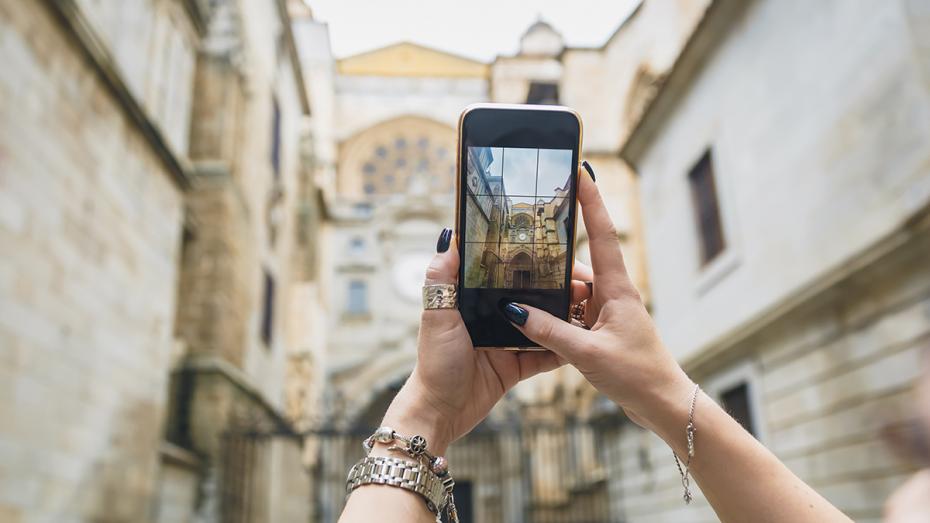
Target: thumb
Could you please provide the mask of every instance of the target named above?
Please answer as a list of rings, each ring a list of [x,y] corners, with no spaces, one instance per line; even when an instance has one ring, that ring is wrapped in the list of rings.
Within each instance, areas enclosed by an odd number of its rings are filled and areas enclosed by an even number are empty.
[[[510,321],[529,339],[554,352],[561,358],[569,362],[574,362],[577,351],[585,343],[584,336],[588,332],[554,316],[545,311],[528,305],[511,303],[505,307],[505,313]]]

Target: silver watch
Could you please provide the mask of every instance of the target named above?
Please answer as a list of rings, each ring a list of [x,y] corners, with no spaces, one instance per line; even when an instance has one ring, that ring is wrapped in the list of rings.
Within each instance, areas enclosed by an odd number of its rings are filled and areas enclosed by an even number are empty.
[[[413,491],[425,498],[429,510],[436,515],[446,508],[447,500],[447,488],[442,479],[429,469],[428,465],[415,461],[409,461],[392,457],[373,457],[369,456],[362,459],[350,469],[347,479],[346,489],[347,495],[360,486],[369,484],[390,485]]]

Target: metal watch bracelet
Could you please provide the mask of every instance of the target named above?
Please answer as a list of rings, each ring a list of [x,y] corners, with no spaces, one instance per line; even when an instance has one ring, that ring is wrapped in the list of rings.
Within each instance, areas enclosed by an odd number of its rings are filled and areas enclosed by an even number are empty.
[[[392,457],[369,457],[362,459],[350,469],[347,479],[346,489],[347,495],[360,486],[374,484],[394,486],[415,492],[423,497],[430,511],[438,516],[446,507],[448,498],[446,488],[442,480],[423,463],[416,461],[409,461]]]

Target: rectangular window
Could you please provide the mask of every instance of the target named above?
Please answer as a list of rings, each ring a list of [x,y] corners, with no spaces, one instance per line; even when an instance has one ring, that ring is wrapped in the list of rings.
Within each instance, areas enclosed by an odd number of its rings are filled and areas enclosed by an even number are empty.
[[[691,170],[688,176],[699,235],[702,265],[711,261],[725,249],[725,240],[722,227],[711,152],[708,150]]]
[[[363,315],[368,313],[368,309],[367,292],[368,290],[366,282],[358,280],[353,280],[349,282],[347,309],[347,313],[354,315]]]
[[[279,104],[276,98],[271,101],[273,102],[272,140],[271,147],[271,162],[276,180],[280,175],[281,149],[281,112]]]
[[[529,87],[526,104],[549,105],[555,105],[559,103],[559,88],[558,84],[550,82],[531,82]]]
[[[264,274],[263,307],[260,332],[261,338],[265,345],[270,348],[273,340],[274,310],[275,281],[272,275],[265,269]]]
[[[722,405],[730,414],[735,419],[749,432],[754,436],[758,437],[753,418],[752,406],[750,398],[749,384],[746,382],[741,382],[735,386],[721,392],[720,397]]]

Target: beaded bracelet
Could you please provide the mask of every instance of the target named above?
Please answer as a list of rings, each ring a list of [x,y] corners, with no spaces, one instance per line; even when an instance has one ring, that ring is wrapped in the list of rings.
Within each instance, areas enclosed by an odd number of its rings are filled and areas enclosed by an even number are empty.
[[[446,496],[445,509],[449,517],[449,522],[458,523],[458,515],[453,496],[454,480],[448,469],[448,460],[442,456],[435,456],[427,451],[427,441],[422,435],[415,435],[408,438],[399,434],[390,427],[381,426],[374,433],[363,441],[363,446],[368,456],[376,443],[390,445],[387,450],[400,451],[428,466],[430,472],[436,475],[442,483]],[[439,512],[444,507],[437,507]]]

